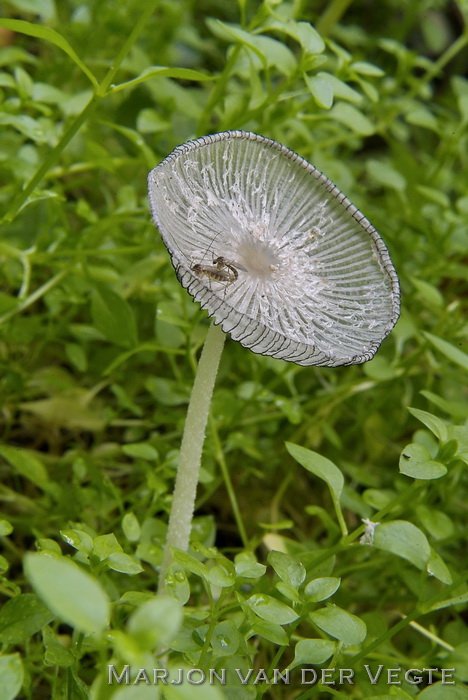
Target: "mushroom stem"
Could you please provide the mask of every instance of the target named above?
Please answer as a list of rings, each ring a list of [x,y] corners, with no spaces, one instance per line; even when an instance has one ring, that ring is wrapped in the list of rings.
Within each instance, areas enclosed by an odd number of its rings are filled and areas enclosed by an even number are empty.
[[[190,398],[181,445],[178,468],[175,483],[164,554],[160,572],[158,593],[164,593],[166,586],[166,575],[172,560],[170,548],[174,547],[186,551],[188,547],[193,515],[205,433],[214,386],[226,334],[219,327],[211,324],[207,334],[199,362]]]

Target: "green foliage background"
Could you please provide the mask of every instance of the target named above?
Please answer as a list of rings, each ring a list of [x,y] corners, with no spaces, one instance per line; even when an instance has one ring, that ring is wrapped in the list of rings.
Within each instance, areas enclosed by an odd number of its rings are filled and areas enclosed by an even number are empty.
[[[2,515],[0,642],[0,698],[186,698],[202,693],[205,698],[420,697],[426,700],[467,699],[468,663],[466,540],[468,447],[464,300],[468,222],[468,6],[465,0],[301,1],[215,0],[99,1],[12,0],[3,4],[0,62],[0,201],[3,215],[0,242],[0,351]],[[206,133],[241,128],[272,137],[304,156],[331,178],[371,220],[387,243],[401,280],[403,307],[400,321],[373,361],[362,366],[334,369],[303,368],[257,356],[230,341],[224,351],[205,448],[192,552],[178,556],[168,599],[154,596],[184,416],[207,319],[180,287],[148,213],[146,173],[179,143]],[[160,686],[107,684],[107,665],[164,668],[239,669],[291,669],[291,684]],[[427,684],[371,685],[364,664],[394,668],[455,668],[456,685]],[[356,684],[300,686],[299,667],[353,668]],[[360,545],[364,518],[377,523],[374,546]]]

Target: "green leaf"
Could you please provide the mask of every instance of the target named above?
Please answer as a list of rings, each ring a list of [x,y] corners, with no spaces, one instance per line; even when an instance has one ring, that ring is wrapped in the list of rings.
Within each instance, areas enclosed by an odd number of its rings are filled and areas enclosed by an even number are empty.
[[[4,114],[0,114],[0,127],[11,126],[29,139],[39,144],[44,144],[48,139],[48,135],[39,121],[27,115],[19,114],[21,115],[2,113]]]
[[[468,371],[468,355],[460,349],[448,342],[428,332],[424,332],[424,336],[443,354],[450,360],[464,369]]]
[[[133,512],[127,512],[122,519],[122,527],[124,534],[126,538],[129,542],[135,542],[139,541],[141,534],[141,530],[139,522]]]
[[[19,644],[24,642],[48,624],[54,617],[48,608],[44,606],[35,594],[21,594],[15,598],[8,600],[0,610],[0,643],[6,645]]]
[[[219,38],[230,43],[238,42],[248,47],[253,50],[264,64],[266,65],[266,59],[262,52],[254,45],[254,36],[233,25],[228,24],[216,19],[207,18],[206,23],[210,31]]]
[[[339,102],[334,105],[330,111],[330,117],[341,123],[357,134],[364,136],[369,136],[375,133],[375,127],[368,117],[352,105],[341,102]]]
[[[362,95],[343,81],[339,79],[334,75],[325,71],[318,72],[316,76],[325,78],[332,88],[334,97],[357,104],[361,103],[363,99]]]
[[[344,484],[344,478],[340,470],[328,459],[317,453],[295,444],[287,442],[286,447],[291,456],[310,472],[326,482],[330,490],[342,533],[347,535],[347,530],[341,510],[340,505],[340,499]]]
[[[201,562],[190,554],[174,548],[171,552],[174,561],[181,565],[185,570],[195,574],[203,579],[207,580],[209,571],[207,567]]]
[[[113,533],[108,534],[95,537],[93,543],[94,551],[101,561],[105,560],[110,554],[116,553],[120,553],[123,551],[122,547]]]
[[[468,406],[467,402],[461,401],[448,401],[430,391],[421,390],[420,394],[433,403],[438,407],[456,419],[463,419],[468,417]]]
[[[370,159],[367,162],[366,167],[368,174],[371,180],[385,187],[388,187],[397,191],[402,192],[406,189],[406,180],[404,176],[390,165],[380,160]]]
[[[431,459],[431,456],[428,451],[423,445],[416,443],[411,443],[404,448],[400,456],[399,465],[399,471],[407,476],[418,479],[439,479],[447,473],[447,468],[441,463]]]
[[[419,504],[416,508],[416,513],[424,528],[428,531],[432,538],[439,540],[445,539],[454,535],[456,530],[453,520],[444,512],[436,509],[432,506],[430,507],[424,504]]]
[[[322,577],[311,580],[305,587],[304,592],[308,599],[308,602],[320,602],[332,596],[340,586],[341,580],[340,578],[332,577]]]
[[[275,584],[275,588],[286,598],[290,601],[297,604],[301,604],[301,598],[296,588],[289,584],[283,581],[280,581]]]
[[[298,666],[304,666],[308,664],[320,665],[332,657],[336,650],[337,644],[331,640],[315,639],[307,639],[298,641],[295,647],[295,656],[290,668],[294,668]]]
[[[260,578],[265,572],[267,567],[264,565],[259,563],[251,552],[242,552],[238,554],[234,558],[236,575],[245,578],[253,578],[251,579]]]
[[[304,77],[306,84],[312,95],[317,105],[325,109],[330,109],[333,103],[333,97],[334,97],[332,85],[325,75],[318,75],[310,77],[305,74]]]
[[[325,44],[323,39],[313,26],[309,22],[299,21],[295,25],[297,39],[306,53],[313,54],[321,54],[325,49]]]
[[[209,569],[208,578],[209,582],[213,585],[222,588],[227,588],[233,586],[235,583],[235,576],[234,572],[226,570],[226,568],[220,565],[216,565]]]
[[[192,69],[160,66],[152,66],[144,69],[138,77],[120,84],[112,86],[109,90],[110,93],[115,93],[125,89],[131,88],[148,80],[159,77],[174,78],[191,81],[210,81],[215,79],[213,77]]]
[[[300,586],[304,580],[306,575],[306,571],[305,568],[301,562],[297,562],[294,558],[282,552],[273,550],[268,555],[267,560],[281,579],[285,582],[296,588]]]
[[[431,553],[430,547],[426,537],[421,530],[411,523],[406,521],[396,520],[395,521],[381,524],[376,528],[374,536],[374,546],[378,548],[392,553],[409,561],[421,570],[426,570],[426,566]]]
[[[252,631],[257,635],[271,642],[280,646],[287,646],[289,643],[289,637],[283,628],[278,624],[272,622],[268,622],[259,618],[256,618],[252,625]]]
[[[373,64],[367,62],[361,61],[357,61],[350,64],[349,68],[355,72],[364,75],[374,77],[380,77],[385,75],[385,71]]]
[[[298,619],[298,616],[292,608],[273,597],[265,594],[253,594],[245,603],[252,611],[262,619],[268,622],[284,625],[289,624]]]
[[[46,489],[48,485],[48,476],[44,466],[39,460],[27,451],[23,449],[0,444],[0,455],[6,460],[22,475],[41,488]]]
[[[326,607],[310,613],[310,617],[315,624],[326,633],[340,641],[347,646],[357,645],[364,641],[367,633],[367,629],[365,623],[358,617],[342,609],[335,605],[331,604]]]
[[[468,641],[464,641],[456,646],[444,659],[444,667],[453,667],[456,669],[455,673],[458,680],[468,682]]]
[[[461,685],[450,685],[454,679],[453,673],[450,677],[448,675],[444,684],[440,682],[428,686],[417,695],[417,700],[468,700],[468,689]]]
[[[2,19],[0,21],[0,25],[15,32],[23,34],[48,41],[57,46],[69,56],[88,78],[95,87],[98,87],[98,81],[92,73],[82,61],[71,46],[66,39],[52,28],[16,19]]]
[[[432,576],[433,576],[444,583],[450,585],[453,581],[452,576],[447,566],[443,560],[440,556],[435,550],[431,549],[431,554],[429,560],[427,564],[427,572]]]
[[[143,567],[131,556],[123,552],[116,552],[109,555],[106,561],[107,564],[110,569],[129,575],[135,575],[144,571]]]
[[[438,417],[428,412],[416,408],[408,407],[408,411],[424,424],[441,442],[445,442],[448,436],[446,424]]]
[[[71,649],[65,647],[58,639],[55,633],[52,629],[46,627],[43,631],[43,640],[45,649],[44,658],[44,663],[49,666],[71,667],[76,662],[76,658]]]
[[[414,277],[410,277],[411,281],[423,299],[432,305],[440,309],[444,306],[444,300],[443,296],[440,292],[434,285],[430,284],[424,280],[421,280]]]
[[[0,700],[14,700],[17,696],[22,686],[24,678],[24,671],[21,657],[19,653],[0,656],[0,676],[1,680],[0,695]]]
[[[103,334],[105,338],[111,342],[123,347],[135,346],[137,342],[136,323],[132,308],[121,296],[109,288],[103,285],[96,285],[93,291],[91,308],[94,323],[97,329]]]
[[[161,697],[160,688],[151,684],[147,686],[145,678],[140,677],[137,685],[130,684],[128,685],[121,685],[116,692],[112,694],[112,700],[157,700]],[[151,669],[148,669],[147,676],[149,681],[152,677],[152,673]],[[178,677],[174,674],[173,674],[173,679]],[[176,696],[173,696],[174,700],[178,700]],[[165,698],[168,697],[165,691]]]
[[[128,622],[127,628],[129,633],[135,638],[140,646],[151,651],[158,647],[164,646],[168,645],[178,632],[183,620],[183,611],[181,606],[175,599],[165,596],[159,596],[145,603],[133,613]]]
[[[156,461],[159,456],[157,450],[151,445],[147,443],[141,442],[143,443],[137,443],[127,444],[122,447],[122,451],[128,456],[142,459],[148,461]]]
[[[166,588],[166,592],[179,603],[183,605],[188,601],[191,593],[190,587],[186,573],[177,563],[172,563],[169,568],[165,578]]]
[[[449,208],[451,204],[450,200],[446,193],[438,189],[437,189],[423,185],[417,185],[415,189],[423,196],[430,201],[439,205],[444,208]],[[443,299],[442,295],[439,296]]]
[[[435,116],[430,110],[422,106],[418,106],[407,113],[405,117],[407,122],[413,125],[425,128],[438,132],[439,130],[439,125]]]
[[[26,575],[38,595],[51,611],[58,617],[85,634],[101,633],[109,623],[110,607],[108,597],[98,582],[69,559],[62,557],[53,557],[44,553],[26,553],[24,567]]]
[[[60,531],[61,537],[71,546],[86,555],[90,554],[93,549],[93,541],[90,535],[84,531],[71,529]]]
[[[279,71],[288,76],[292,74],[297,66],[297,62],[291,50],[284,44],[270,37],[259,35],[250,34],[235,25],[224,23],[219,20],[208,18],[207,23],[210,30],[214,34],[220,38],[230,42],[238,42],[251,49],[260,60],[264,67],[269,67],[274,66]]]
[[[2,537],[10,535],[13,531],[13,527],[11,523],[7,520],[3,519],[0,519],[0,537]]]
[[[139,113],[137,119],[137,130],[141,133],[157,133],[165,131],[170,127],[170,123],[162,118],[154,108],[144,108]]]
[[[232,620],[226,620],[216,625],[211,640],[211,644],[215,653],[219,656],[231,656],[237,652],[240,642],[240,637],[238,629]]]

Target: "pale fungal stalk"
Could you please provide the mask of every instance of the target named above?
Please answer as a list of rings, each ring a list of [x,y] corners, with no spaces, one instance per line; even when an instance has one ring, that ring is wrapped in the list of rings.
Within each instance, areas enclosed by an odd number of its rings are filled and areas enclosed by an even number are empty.
[[[254,352],[304,365],[335,366],[363,363],[371,359],[398,319],[400,304],[399,282],[386,246],[373,226],[333,183],[302,157],[273,140],[249,132],[231,131],[200,138],[178,147],[148,174],[148,188],[153,218],[169,251],[179,281],[230,337]],[[198,462],[190,481],[191,487],[179,492],[179,482],[189,483],[188,479],[178,477],[172,510],[186,509],[189,514],[182,529],[182,517],[171,512],[167,546],[187,547],[202,445],[206,416],[197,442]]]
[[[188,549],[191,528],[203,446],[211,401],[220,359],[226,336],[219,327],[211,323],[199,362],[190,398],[182,440],[165,547],[159,581],[159,592],[164,592],[167,582],[166,577],[171,561],[170,547],[175,547],[184,551]]]

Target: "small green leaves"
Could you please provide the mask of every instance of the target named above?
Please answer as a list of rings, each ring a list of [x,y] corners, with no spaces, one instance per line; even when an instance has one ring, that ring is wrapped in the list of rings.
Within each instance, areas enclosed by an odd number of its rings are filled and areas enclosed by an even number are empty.
[[[359,644],[366,638],[367,630],[365,623],[358,617],[342,609],[335,605],[331,604],[326,607],[318,609],[310,614],[310,618],[320,629],[348,646]]]
[[[309,639],[305,640],[300,640],[295,647],[295,654],[293,663],[291,664],[291,668],[308,664],[320,665],[324,663],[330,658],[332,657],[336,650],[337,644],[333,641],[321,639]]]
[[[368,62],[361,61],[357,61],[350,64],[350,69],[357,73],[370,77],[381,77],[385,74],[383,70],[377,66]]]
[[[219,20],[208,18],[207,24],[211,32],[215,35],[229,42],[237,42],[249,49],[260,59],[262,65],[266,68],[274,65],[280,72],[286,75],[292,74],[296,67],[296,60],[291,50],[281,42],[263,35],[250,34],[235,25],[224,23]]]
[[[420,569],[425,570],[431,553],[430,547],[427,539],[421,530],[411,523],[400,520],[396,520],[388,523],[382,523],[376,528],[374,538],[374,545],[378,548],[392,553],[409,561]]]
[[[286,443],[286,448],[293,458],[309,471],[325,481],[329,487],[342,533],[347,535],[347,530],[340,506],[340,500],[344,484],[344,478],[340,470],[328,459],[317,453],[292,443]]]
[[[110,288],[101,284],[95,286],[93,291],[91,308],[95,325],[107,340],[120,346],[126,347],[136,345],[137,339],[136,324],[133,311],[130,305],[118,294]]]
[[[316,75],[311,77],[307,75],[303,75],[307,85],[318,106],[329,110],[333,103],[333,88],[330,82],[325,75]]]
[[[42,463],[32,454],[26,450],[5,445],[0,445],[0,456],[12,464],[19,473],[41,488],[46,489],[49,484],[46,470]]]
[[[37,553],[28,553],[25,558],[25,573],[39,596],[51,611],[61,619],[85,634],[101,633],[109,622],[110,607],[108,597],[98,582],[70,560],[63,557],[56,558],[45,554]]]
[[[182,606],[172,598],[161,596],[158,597],[148,601],[139,607],[130,618],[127,627],[128,631],[137,641],[140,647],[151,651],[161,646],[164,646],[170,643],[177,633],[181,625],[183,617]]]
[[[6,645],[12,645],[22,643],[40,630],[52,620],[54,616],[46,606],[38,599],[36,595],[27,593],[18,596],[7,601],[0,610],[0,643]]]
[[[311,580],[306,586],[304,592],[309,602],[320,602],[332,596],[339,588],[341,580],[335,577],[322,577]]]
[[[126,455],[130,457],[143,459],[149,461],[156,461],[158,458],[158,453],[156,449],[151,445],[143,442],[144,443],[136,443],[124,445],[122,448],[122,450]]]
[[[466,370],[468,370],[468,354],[464,352],[450,343],[428,332],[424,332],[425,336],[435,348],[451,361]]]
[[[232,620],[225,620],[215,626],[211,641],[211,644],[216,655],[220,657],[231,656],[237,652],[240,642],[240,636],[236,626]]]
[[[380,160],[372,159],[368,159],[366,167],[371,181],[379,184],[385,187],[393,189],[398,192],[403,192],[407,185],[405,177],[391,165]]]
[[[352,105],[340,102],[334,105],[330,112],[330,117],[345,125],[352,131],[359,135],[366,136],[372,135],[375,131],[375,127],[367,116],[362,112]]]
[[[259,618],[256,618],[252,625],[252,631],[256,634],[271,642],[280,646],[287,646],[289,643],[289,638],[284,629],[279,624],[272,622],[268,622]]]
[[[24,675],[24,670],[20,654],[18,653],[9,654],[0,657],[0,676],[1,680],[0,695],[0,700],[13,700],[17,697],[23,683]]]
[[[440,441],[445,442],[447,439],[447,428],[444,422],[436,416],[428,412],[419,409],[408,407],[408,411],[424,424]]]
[[[296,562],[293,558],[286,554],[278,551],[271,551],[268,556],[268,562],[274,569],[280,578],[294,588],[299,588],[306,576],[306,570],[301,562]]]
[[[401,454],[399,464],[400,473],[418,479],[439,479],[447,473],[447,468],[441,463],[431,459],[429,451],[422,444],[413,443],[406,446]]]
[[[281,625],[286,625],[295,621],[299,617],[292,608],[273,597],[269,595],[259,594],[254,594],[244,603],[259,617],[267,622],[274,623]]]
[[[16,19],[2,19],[0,21],[0,25],[15,32],[22,33],[26,35],[42,39],[54,44],[62,50],[69,56],[88,78],[94,86],[97,86],[97,80],[91,72],[82,61],[64,37],[53,29],[49,27]]]

